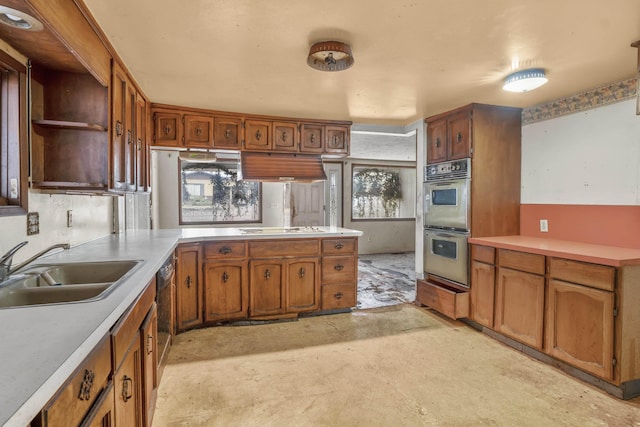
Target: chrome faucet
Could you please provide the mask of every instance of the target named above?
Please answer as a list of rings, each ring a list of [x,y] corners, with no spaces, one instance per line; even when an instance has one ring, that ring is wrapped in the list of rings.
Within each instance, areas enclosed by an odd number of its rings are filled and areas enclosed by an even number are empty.
[[[61,243],[53,245],[39,252],[20,264],[13,268],[11,268],[11,264],[13,256],[18,250],[29,242],[25,241],[17,245],[1,258],[0,259],[0,282],[4,281],[11,275],[23,268],[35,260],[52,250],[58,248],[69,249],[70,245],[67,243]]]
[[[15,253],[24,246],[28,244],[28,241],[23,241],[11,249],[5,254],[0,259],[0,282],[4,281],[9,276],[11,267],[12,259]]]

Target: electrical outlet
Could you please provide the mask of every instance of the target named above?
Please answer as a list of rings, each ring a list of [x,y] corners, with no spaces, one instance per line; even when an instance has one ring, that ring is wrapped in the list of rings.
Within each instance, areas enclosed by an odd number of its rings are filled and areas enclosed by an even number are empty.
[[[39,213],[37,212],[30,212],[28,213],[27,214],[27,235],[32,235],[39,234]]]
[[[67,210],[67,227],[72,227],[72,210]]]
[[[543,232],[548,232],[548,220],[546,219],[541,219],[540,222],[540,231]]]

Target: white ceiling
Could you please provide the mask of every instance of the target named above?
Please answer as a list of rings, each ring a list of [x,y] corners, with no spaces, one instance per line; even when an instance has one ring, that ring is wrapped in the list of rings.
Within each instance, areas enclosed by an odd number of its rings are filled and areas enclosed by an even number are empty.
[[[154,102],[247,113],[307,118],[350,120],[355,122],[401,125],[472,102],[526,107],[630,77],[636,73],[637,50],[629,45],[640,38],[640,0],[329,0],[84,0],[147,96]],[[351,44],[356,64],[346,71],[331,73],[312,70],[306,63],[307,50],[314,42],[333,39]],[[501,91],[502,81],[514,68],[542,67],[547,70],[550,83],[535,91],[518,95]]]

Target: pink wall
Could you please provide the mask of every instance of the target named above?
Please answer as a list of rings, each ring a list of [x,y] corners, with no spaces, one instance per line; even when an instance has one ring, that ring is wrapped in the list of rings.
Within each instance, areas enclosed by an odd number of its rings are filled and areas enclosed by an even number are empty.
[[[586,205],[527,204],[522,204],[520,211],[520,235],[555,239],[576,241],[580,242],[640,249],[640,206]],[[547,219],[549,231],[545,233],[540,232],[539,219]]]

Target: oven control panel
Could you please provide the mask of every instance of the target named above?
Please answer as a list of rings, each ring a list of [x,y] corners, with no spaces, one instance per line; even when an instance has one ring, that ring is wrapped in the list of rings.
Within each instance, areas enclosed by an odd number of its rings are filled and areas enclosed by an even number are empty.
[[[452,161],[429,165],[425,167],[425,182],[455,178],[470,178],[470,158]]]

